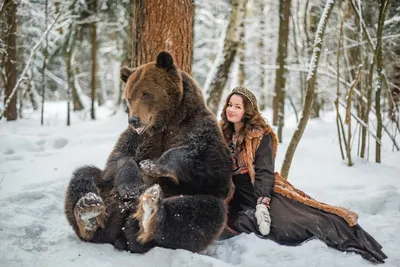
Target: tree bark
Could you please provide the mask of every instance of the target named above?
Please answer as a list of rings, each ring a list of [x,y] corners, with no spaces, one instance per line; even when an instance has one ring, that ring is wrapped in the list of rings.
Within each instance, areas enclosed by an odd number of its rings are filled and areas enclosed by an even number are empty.
[[[17,81],[17,56],[16,41],[17,23],[16,14],[17,10],[17,6],[15,1],[10,1],[7,6],[7,36],[6,47],[8,56],[7,57],[5,65],[5,75],[6,79],[4,104],[6,102],[10,95],[11,96]],[[4,114],[8,121],[17,120],[17,92],[12,97],[7,108],[6,109]]]
[[[335,2],[335,0],[327,0],[321,19],[319,23],[314,42],[313,54],[311,60],[309,64],[309,70],[307,78],[307,86],[305,100],[303,105],[303,109],[302,114],[300,120],[287,149],[281,170],[281,174],[286,180],[288,177],[289,171],[291,164],[295,151],[304,131],[310,116],[312,104],[314,98],[315,84],[318,66],[319,58],[321,53],[321,49],[324,35],[324,32]]]
[[[97,82],[97,28],[96,21],[94,21],[91,26],[91,42],[92,46],[91,55],[92,60],[91,75],[91,116],[92,120],[96,120],[95,111],[96,92]],[[90,10],[96,13],[97,9],[97,0],[92,0]]]
[[[179,1],[171,0],[137,0],[133,2],[132,19],[132,36],[133,40],[132,47],[132,67],[136,67],[142,64],[155,60],[158,53],[162,50],[167,50],[173,54],[175,63],[179,68],[188,73],[191,74],[192,56],[193,24],[194,0],[183,0]]]
[[[378,24],[377,35],[377,42],[375,56],[376,54],[376,59],[377,73],[378,79],[377,86],[375,94],[375,106],[377,121],[377,132],[376,134],[377,138],[381,140],[382,134],[382,120],[380,100],[382,85],[383,87],[382,58],[382,37],[385,18],[388,7],[391,0],[380,0],[379,20]],[[376,151],[375,160],[377,163],[381,163],[381,144],[378,142],[376,142]]]
[[[344,20],[343,15],[340,19],[339,34],[338,40],[338,44],[336,60],[336,73],[337,77],[336,82],[336,97],[335,101],[336,117],[336,122],[338,135],[339,145],[342,159],[343,161],[345,159],[342,145],[342,138],[340,129],[340,120],[341,122],[339,110],[340,88],[340,84],[339,80],[340,74],[340,58],[341,52],[343,45],[342,46],[343,34],[343,28]],[[343,141],[345,145],[346,150],[347,152],[346,138],[344,133],[343,136]]]
[[[245,23],[247,12],[247,8],[245,8],[245,12],[243,20],[241,24],[240,25],[240,36],[239,55],[239,84],[243,86],[246,78],[245,69],[245,63],[246,59],[245,54],[246,49],[245,30]]]
[[[278,130],[278,136],[279,142],[282,142],[282,132],[284,124],[284,114],[285,92],[286,79],[285,74],[286,72],[285,67],[285,63],[287,56],[288,47],[289,31],[290,10],[291,6],[291,0],[281,0],[279,8],[279,17],[280,21],[279,26],[278,53],[276,61],[276,65],[278,65],[278,69],[276,70],[275,83],[275,94],[273,98],[273,125],[279,125]]]
[[[247,0],[232,0],[232,9],[229,23],[226,32],[224,43],[222,56],[217,58],[216,72],[212,74],[212,78],[209,87],[207,82],[205,88],[208,96],[207,102],[208,108],[215,114],[217,114],[219,105],[221,99],[222,93],[225,87],[228,77],[231,66],[235,58],[240,39],[240,26],[245,16]]]
[[[45,98],[46,86],[46,82],[45,71],[47,67],[48,47],[48,37],[47,35],[45,39],[44,56],[42,68],[42,93],[41,112],[41,125],[44,125],[44,110]],[[48,0],[45,0],[45,25],[47,28],[48,22]]]
[[[265,54],[266,54],[264,42],[265,35],[266,33],[265,28],[265,18],[264,13],[265,5],[264,1],[259,1],[260,19],[259,29],[260,35],[258,43],[259,54],[260,66],[261,64],[260,73],[260,85],[261,95],[259,103],[259,107],[262,112],[265,108],[266,95],[267,93],[265,85],[265,67],[266,61]]]

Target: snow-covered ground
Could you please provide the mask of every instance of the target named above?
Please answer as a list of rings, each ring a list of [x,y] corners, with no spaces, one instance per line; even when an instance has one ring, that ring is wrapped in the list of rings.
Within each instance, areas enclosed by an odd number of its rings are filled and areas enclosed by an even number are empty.
[[[143,256],[115,250],[111,245],[84,243],[77,238],[68,224],[63,213],[63,206],[66,187],[72,172],[76,167],[86,164],[92,164],[102,168],[117,138],[127,125],[127,116],[122,111],[113,116],[106,108],[98,110],[98,121],[82,120],[73,114],[71,127],[65,127],[65,105],[48,103],[46,113],[45,126],[41,127],[36,114],[16,122],[0,121],[0,266],[88,266],[92,267],[119,266],[235,266],[295,266],[299,267],[330,266],[371,266],[372,264],[353,253],[343,253],[330,248],[318,240],[313,240],[297,247],[281,246],[271,241],[258,239],[254,234],[243,234],[227,241],[219,241],[204,252],[199,254],[186,251],[155,248]],[[393,152],[388,140],[383,141],[386,145],[382,151],[383,164],[373,164],[374,153],[371,147],[369,163],[355,157],[355,165],[350,168],[340,158],[335,125],[333,116],[328,114],[321,119],[310,122],[295,155],[288,180],[320,201],[343,206],[358,212],[360,225],[379,241],[388,257],[385,266],[400,267],[400,152]],[[289,120],[285,129],[284,144],[280,147],[276,164],[279,171],[287,144],[296,125]],[[353,150],[358,146],[354,142]]]

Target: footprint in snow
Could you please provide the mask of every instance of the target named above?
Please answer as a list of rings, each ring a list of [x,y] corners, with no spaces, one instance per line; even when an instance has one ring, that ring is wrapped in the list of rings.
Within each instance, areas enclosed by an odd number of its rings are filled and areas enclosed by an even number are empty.
[[[69,142],[68,139],[64,138],[57,138],[59,139],[55,139],[53,144],[53,148],[56,149],[60,149],[66,146],[68,143]]]

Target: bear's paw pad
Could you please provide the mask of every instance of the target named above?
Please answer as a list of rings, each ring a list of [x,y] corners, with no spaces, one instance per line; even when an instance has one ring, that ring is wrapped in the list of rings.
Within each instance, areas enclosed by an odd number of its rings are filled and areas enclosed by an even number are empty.
[[[141,198],[142,206],[143,209],[142,224],[144,232],[146,232],[148,223],[152,214],[158,210],[158,208],[159,202],[162,196],[161,188],[157,183],[146,190],[143,194]]]
[[[87,193],[86,195],[80,198],[76,205],[74,213],[77,219],[80,220],[86,230],[92,231],[96,230],[98,226],[104,227],[105,211],[105,205],[100,197],[93,193]]]

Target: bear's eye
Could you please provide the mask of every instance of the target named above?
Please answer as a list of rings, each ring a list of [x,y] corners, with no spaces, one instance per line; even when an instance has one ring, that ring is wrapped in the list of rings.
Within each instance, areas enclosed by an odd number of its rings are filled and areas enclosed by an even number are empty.
[[[149,98],[149,94],[147,92],[143,92],[142,97],[140,98],[144,99],[148,99]]]

